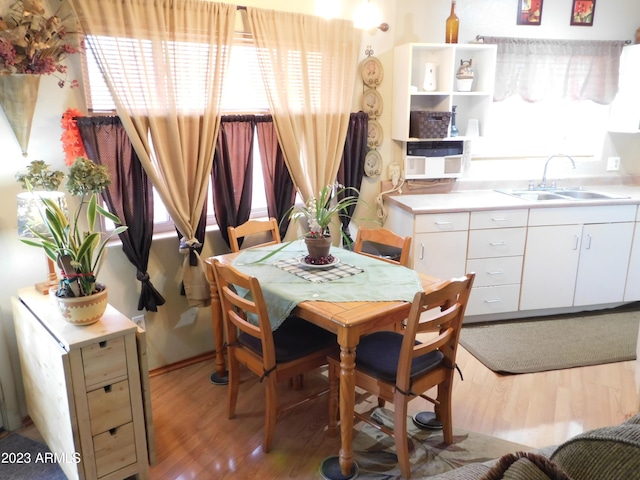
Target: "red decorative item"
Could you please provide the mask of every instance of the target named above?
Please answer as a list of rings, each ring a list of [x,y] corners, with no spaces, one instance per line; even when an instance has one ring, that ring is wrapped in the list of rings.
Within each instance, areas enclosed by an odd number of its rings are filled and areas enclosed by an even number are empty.
[[[65,155],[65,164],[69,166],[73,164],[77,156],[87,157],[77,124],[74,118],[77,117],[83,116],[79,110],[70,108],[63,113],[61,124],[63,131],[61,138]]]

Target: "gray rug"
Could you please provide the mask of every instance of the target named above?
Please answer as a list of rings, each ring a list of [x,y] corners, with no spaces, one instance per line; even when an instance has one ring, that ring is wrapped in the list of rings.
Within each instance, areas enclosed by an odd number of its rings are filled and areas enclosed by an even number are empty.
[[[66,477],[59,465],[50,458],[51,453],[48,447],[44,444],[15,433],[12,433],[0,440],[0,480],[66,480]]]
[[[492,371],[503,373],[528,373],[634,360],[636,356],[636,349],[640,320],[640,312],[635,304],[631,308],[627,306],[601,313],[594,312],[502,322],[463,326],[460,338],[460,344]]]

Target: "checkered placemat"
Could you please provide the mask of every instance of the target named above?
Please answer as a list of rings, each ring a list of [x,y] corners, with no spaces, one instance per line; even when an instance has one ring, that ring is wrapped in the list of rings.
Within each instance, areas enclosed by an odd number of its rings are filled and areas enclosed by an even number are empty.
[[[364,269],[345,263],[341,262],[333,266],[328,266],[325,268],[318,268],[308,267],[300,263],[300,257],[277,261],[274,265],[283,270],[296,275],[306,280],[317,283],[327,282],[354,275],[361,273]]]

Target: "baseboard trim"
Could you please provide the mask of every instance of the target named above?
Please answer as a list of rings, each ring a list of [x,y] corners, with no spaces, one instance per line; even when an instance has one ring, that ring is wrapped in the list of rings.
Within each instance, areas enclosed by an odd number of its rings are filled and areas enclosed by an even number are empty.
[[[215,359],[215,351],[205,353],[177,362],[154,369],[149,371],[149,377],[153,377],[170,372],[204,361],[209,360]]]

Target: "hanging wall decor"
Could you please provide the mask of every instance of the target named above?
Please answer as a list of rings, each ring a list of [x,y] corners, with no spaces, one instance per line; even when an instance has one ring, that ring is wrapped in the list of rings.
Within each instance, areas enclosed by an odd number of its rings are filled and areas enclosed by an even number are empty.
[[[517,25],[541,25],[542,14],[543,0],[518,0],[518,8]]]
[[[575,26],[592,26],[596,0],[573,0],[570,25]]]
[[[369,45],[365,51],[367,58],[362,62],[361,71],[363,85],[362,110],[369,116],[368,129],[367,146],[370,150],[366,153],[364,168],[365,174],[369,177],[374,177],[380,175],[382,168],[382,159],[377,149],[383,141],[383,133],[382,128],[377,119],[382,113],[383,105],[383,100],[381,95],[376,88],[380,85],[384,75],[382,64],[376,57],[373,57],[373,51]]]

